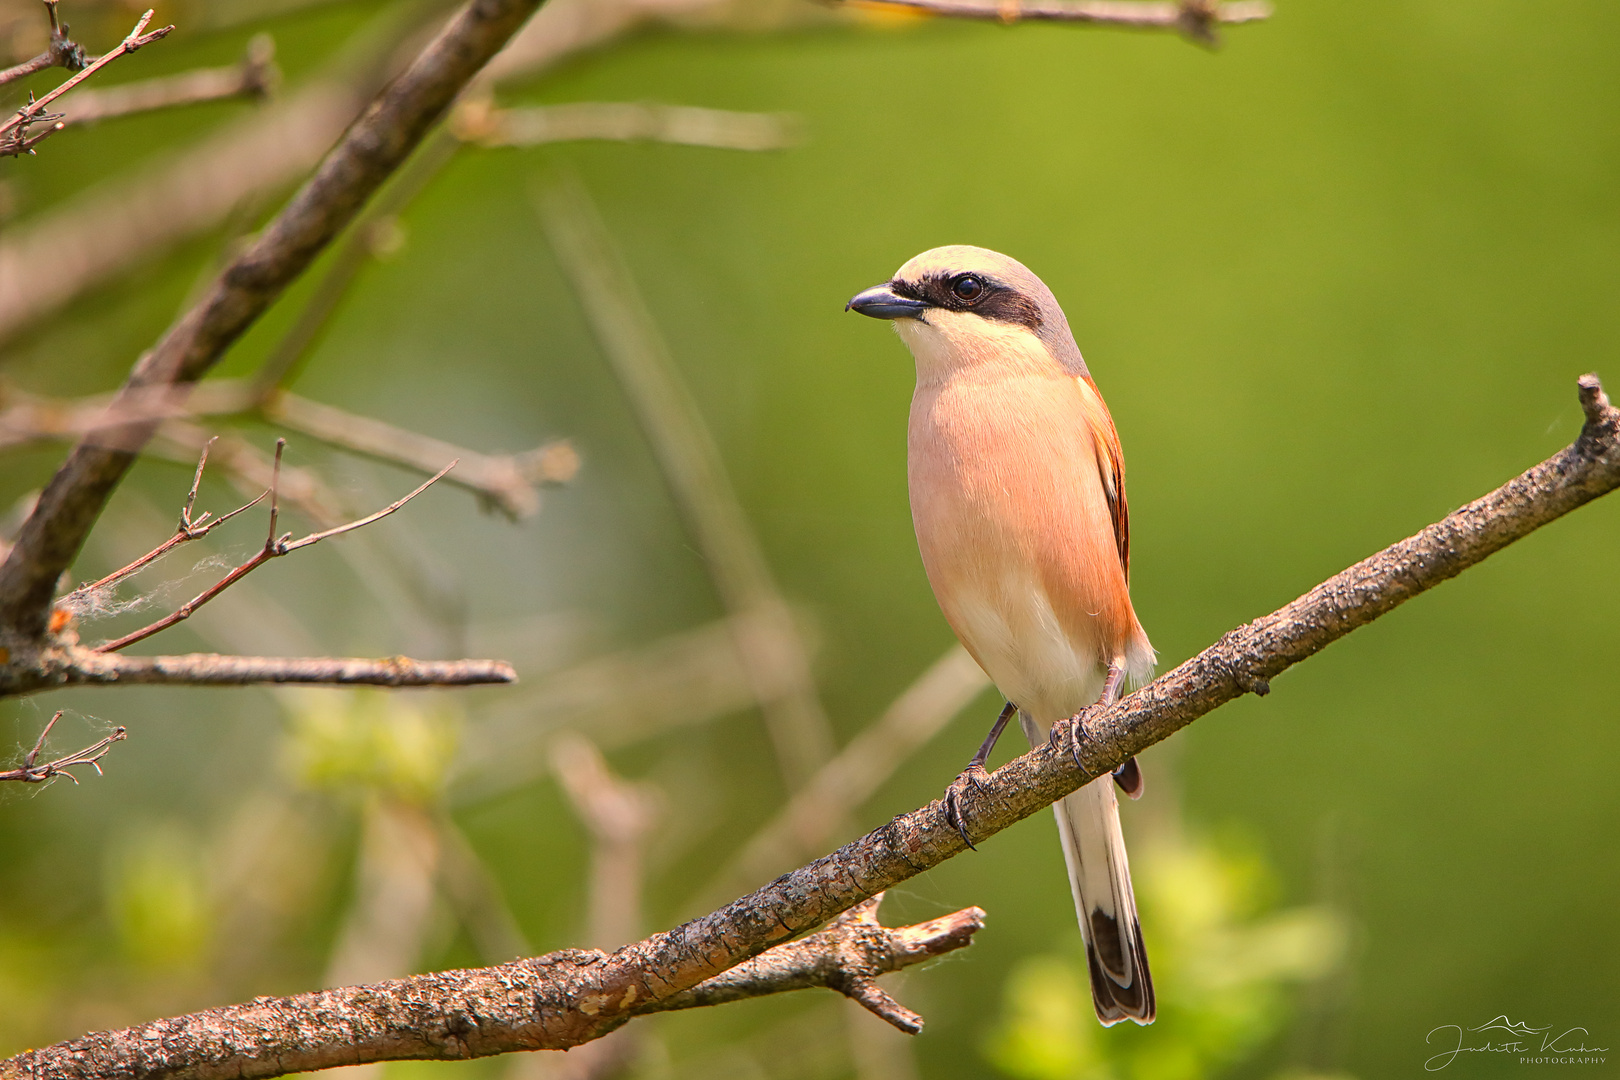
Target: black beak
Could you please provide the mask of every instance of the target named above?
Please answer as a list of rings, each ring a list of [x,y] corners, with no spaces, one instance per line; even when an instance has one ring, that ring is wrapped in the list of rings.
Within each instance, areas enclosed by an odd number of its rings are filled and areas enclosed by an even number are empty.
[[[846,304],[845,311],[852,310],[869,317],[890,320],[905,318],[919,318],[928,306],[926,302],[898,295],[890,286],[886,284],[867,289],[854,297]]]

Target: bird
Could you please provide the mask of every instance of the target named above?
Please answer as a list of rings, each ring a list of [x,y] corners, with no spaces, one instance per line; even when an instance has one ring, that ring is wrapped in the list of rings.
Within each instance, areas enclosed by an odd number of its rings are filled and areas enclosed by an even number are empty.
[[[906,262],[888,281],[854,295],[844,310],[891,322],[915,360],[916,382],[908,423],[907,474],[913,522],[926,575],[948,625],[1008,701],[982,747],[947,791],[946,812],[967,841],[963,805],[1001,731],[1015,712],[1032,747],[1060,733],[1079,739],[1078,713],[1118,699],[1122,682],[1145,683],[1155,664],[1154,650],[1134,611],[1129,592],[1129,533],[1124,460],[1115,425],[1054,294],[1032,271],[1011,257],[980,247],[953,245],[930,249]],[[1097,779],[1053,805],[1086,952],[1095,1012],[1104,1027],[1129,1019],[1144,1026],[1155,1019],[1155,995],[1140,929],[1114,786],[1135,797],[1142,793],[1141,771],[1133,758],[1107,778]]]

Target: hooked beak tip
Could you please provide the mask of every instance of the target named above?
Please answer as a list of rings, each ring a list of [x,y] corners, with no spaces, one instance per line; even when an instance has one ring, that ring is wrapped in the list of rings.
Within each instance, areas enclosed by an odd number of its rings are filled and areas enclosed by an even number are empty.
[[[928,305],[923,301],[899,295],[890,285],[886,284],[864,290],[846,303],[845,311],[853,310],[869,317],[888,320],[907,318],[919,318]]]

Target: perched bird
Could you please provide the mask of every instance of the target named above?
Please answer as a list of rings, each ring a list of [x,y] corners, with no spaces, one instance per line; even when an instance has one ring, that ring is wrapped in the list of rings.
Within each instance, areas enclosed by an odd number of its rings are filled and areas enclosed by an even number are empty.
[[[1053,293],[1029,269],[1005,255],[972,246],[946,246],[916,255],[886,283],[860,292],[845,308],[892,322],[915,359],[917,378],[908,424],[908,482],[914,525],[928,579],[949,625],[1009,702],[984,744],[947,794],[947,807],[966,838],[960,804],[1014,711],[1031,745],[1051,736],[1053,727],[1096,703],[1116,700],[1122,679],[1143,680],[1151,673],[1155,654],[1133,610],[1128,588],[1129,540],[1123,457],[1114,424]],[[1146,1025],[1155,1018],[1155,1002],[1112,785],[1104,779],[1087,785],[1054,806],[1076,910],[1084,939],[1096,1012],[1104,1026],[1128,1019]],[[1114,774],[1119,786],[1135,797],[1142,779],[1133,759]]]

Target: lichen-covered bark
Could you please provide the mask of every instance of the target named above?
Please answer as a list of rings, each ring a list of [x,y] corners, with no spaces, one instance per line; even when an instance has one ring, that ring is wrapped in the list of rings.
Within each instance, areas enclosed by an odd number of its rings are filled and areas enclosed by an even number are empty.
[[[93,1034],[0,1062],[0,1080],[88,1080],[92,1078],[163,1077],[178,1080],[271,1076],[377,1059],[475,1057],[521,1049],[568,1048],[600,1037],[641,1013],[672,1006],[702,984],[967,849],[936,800],[716,911],[610,954],[568,951],[483,970],[448,972],[285,999],[267,999],[119,1031]],[[1266,693],[1273,677],[1336,640],[1561,515],[1620,486],[1620,411],[1611,407],[1594,375],[1579,384],[1587,423],[1574,445],[1444,519],[1350,568],[1272,614],[1241,627],[1142,690],[1083,719],[1084,772],[1066,751],[1042,746],[1000,768],[975,789],[967,808],[968,834],[978,842],[1031,815],[1227,701],[1249,692]],[[754,977],[748,970],[711,985],[715,999]]]

